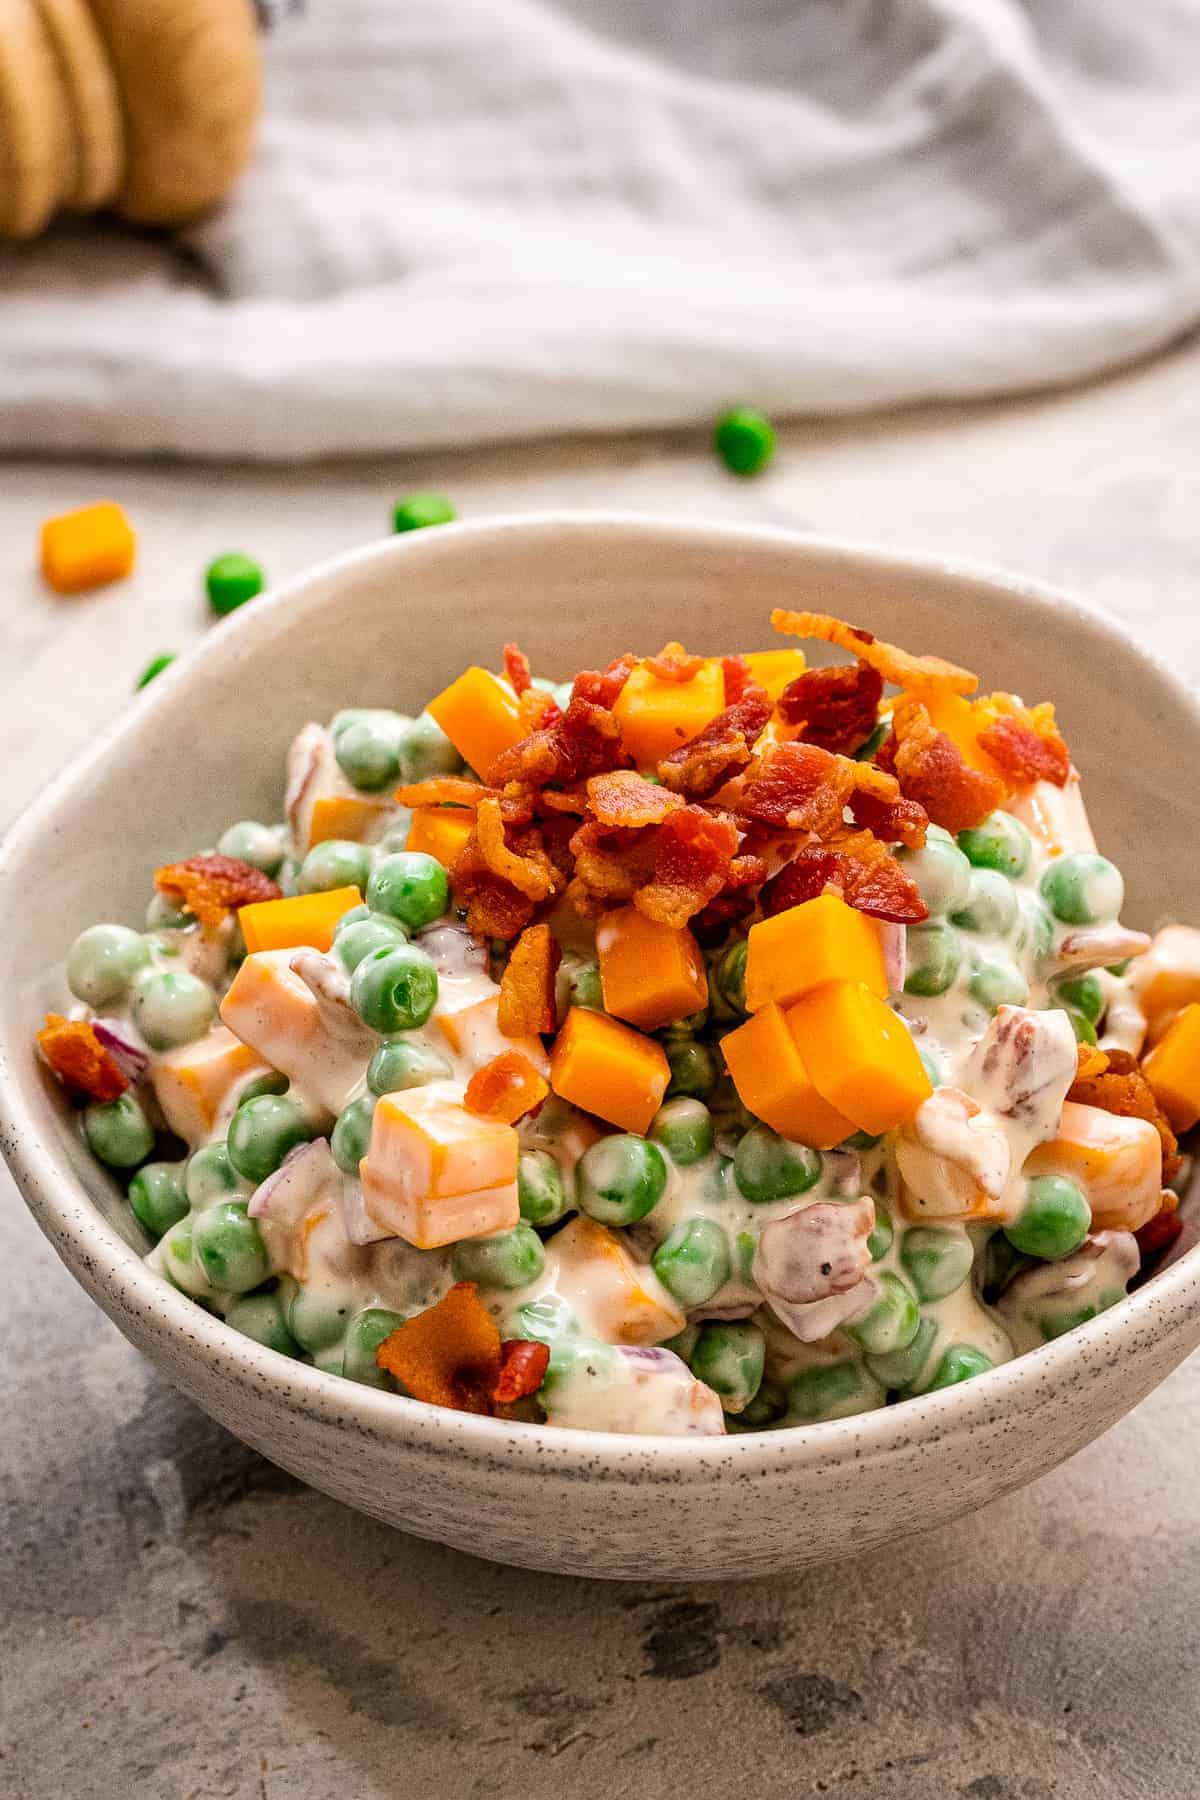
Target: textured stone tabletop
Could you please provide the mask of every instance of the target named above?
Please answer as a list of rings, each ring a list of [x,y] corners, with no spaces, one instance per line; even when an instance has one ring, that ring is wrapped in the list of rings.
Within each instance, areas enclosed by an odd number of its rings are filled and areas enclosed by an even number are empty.
[[[643,1590],[508,1570],[393,1533],[300,1486],[244,1448],[167,1388],[66,1276],[0,1174],[0,1334],[5,1381],[0,1430],[0,1796],[7,1800],[374,1800],[402,1796],[673,1800],[682,1795],[865,1800],[1195,1800],[1200,1791],[1200,1409],[1194,1360],[1106,1437],[1053,1476],[946,1531],[855,1562],[772,1582]],[[278,578],[383,531],[394,493],[442,486],[468,515],[542,506],[608,506],[764,521],[948,549],[1066,583],[1129,619],[1185,670],[1200,677],[1200,350],[1191,348],[1107,385],[1046,400],[787,430],[772,474],[744,486],[723,475],[698,439],[560,445],[297,472],[0,464],[0,818],[7,819],[129,695],[133,678],[155,650],[184,647],[204,630],[198,571],[221,548],[247,548]],[[106,493],[123,500],[142,534],[139,570],[131,584],[67,602],[44,593],[31,568],[38,519]]]

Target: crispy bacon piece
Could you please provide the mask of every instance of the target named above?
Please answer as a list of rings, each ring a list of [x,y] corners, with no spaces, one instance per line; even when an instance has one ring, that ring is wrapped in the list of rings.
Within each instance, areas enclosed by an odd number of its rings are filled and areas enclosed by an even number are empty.
[[[547,923],[528,926],[516,941],[500,982],[497,1023],[502,1035],[515,1038],[553,1032],[556,1026],[555,981],[561,957],[561,951]]]
[[[630,675],[639,662],[634,652],[626,652],[608,663],[599,679],[599,685],[593,693],[589,685],[588,698],[608,710],[612,709]],[[582,678],[577,676],[577,683]]]
[[[1101,1108],[1118,1116],[1139,1118],[1154,1124],[1162,1142],[1164,1183],[1171,1180],[1181,1165],[1176,1138],[1169,1123],[1162,1112],[1136,1058],[1126,1051],[1110,1050],[1100,1053],[1104,1059],[1104,1068],[1097,1069],[1095,1051],[1079,1064],[1090,1072],[1085,1075],[1078,1071],[1066,1098],[1072,1101]],[[1080,1046],[1081,1051],[1092,1047]]]
[[[736,655],[722,658],[722,665],[724,681],[724,696],[727,708],[746,698],[767,699],[766,690],[756,681],[744,656]]]
[[[738,845],[738,833],[732,821],[690,804],[671,815],[657,830],[653,880],[635,893],[633,902],[645,916],[673,927],[681,927],[724,889]]]
[[[74,1092],[102,1102],[109,1102],[118,1098],[130,1084],[108,1050],[98,1040],[91,1024],[83,1021],[69,1021],[63,1016],[51,1013],[46,1016],[45,1026],[37,1033],[37,1043],[46,1062],[62,1083]]]
[[[476,1115],[511,1125],[542,1104],[549,1092],[549,1085],[524,1053],[515,1049],[502,1052],[473,1073],[467,1086],[463,1103],[466,1110]]]
[[[812,845],[800,848],[795,858],[763,887],[758,900],[766,917],[819,896],[829,885],[839,888],[848,904],[870,916],[896,923],[918,923],[929,916],[915,881],[884,845],[868,831],[850,834],[832,846]]]
[[[776,705],[783,722],[798,728],[804,741],[847,756],[864,744],[875,728],[884,681],[879,671],[860,659],[853,665],[807,670],[785,688]]]
[[[498,1406],[509,1405],[536,1392],[545,1379],[550,1353],[548,1344],[529,1340],[503,1340],[501,1347],[501,1365],[500,1372],[492,1393],[493,1402]]]
[[[479,1300],[476,1283],[458,1283],[435,1306],[413,1316],[389,1335],[377,1348],[376,1364],[394,1377],[413,1398],[461,1411],[490,1414],[502,1367],[500,1331]]]
[[[592,814],[602,825],[633,828],[660,823],[683,804],[681,798],[664,787],[648,781],[633,770],[617,770],[591,777],[587,784],[588,805]]]
[[[903,688],[916,691],[933,686],[964,694],[973,693],[979,682],[974,674],[936,656],[916,656],[877,638],[871,633],[824,614],[775,609],[770,617],[773,628],[784,635],[821,640],[838,646],[874,668],[885,679]]]
[[[519,696],[518,713],[520,721],[527,733],[533,733],[550,727],[561,719],[562,711],[553,696],[541,689],[531,687]]]
[[[1179,1212],[1177,1197],[1166,1189],[1162,1209],[1134,1233],[1144,1263],[1159,1255],[1177,1241],[1184,1229],[1184,1222]]]
[[[394,796],[398,803],[413,808],[441,805],[454,805],[474,809],[484,799],[494,795],[494,790],[481,783],[454,776],[440,776],[400,786]]]
[[[722,789],[718,799],[742,817],[773,828],[809,831],[826,838],[842,827],[844,809],[853,794],[860,791],[889,802],[900,795],[895,779],[867,764],[837,756],[813,744],[790,743],[770,744],[755,756],[748,769]]]
[[[591,906],[579,907],[579,888],[592,898],[608,901],[628,900],[654,877],[656,848],[654,831],[624,831],[590,821],[579,828],[570,839],[570,850],[575,859],[574,902],[579,910],[590,913]]]
[[[1043,734],[1021,718],[1003,715],[978,734],[979,745],[1002,771],[1011,787],[1026,787],[1042,779],[1060,787],[1064,786],[1069,778],[1071,763],[1067,745],[1055,729]]]
[[[929,820],[926,811],[918,802],[902,797],[890,802],[885,802],[870,794],[860,792],[851,796],[849,804],[851,813],[856,823],[885,843],[899,842],[910,848],[920,848],[925,842]]]
[[[725,709],[692,739],[668,755],[658,766],[657,772],[667,787],[692,799],[706,798],[750,762],[754,745],[770,718],[771,704],[762,689],[754,688]]]
[[[672,641],[665,645],[662,651],[645,660],[644,666],[659,679],[666,682],[682,685],[692,680],[704,665],[704,658],[687,653],[679,642]]]
[[[540,902],[554,893],[556,880],[554,868],[545,852],[537,828],[531,828],[515,836],[511,846],[507,841],[501,804],[498,799],[489,797],[480,802],[476,816],[476,837],[480,856],[489,870],[531,901]]]
[[[623,747],[619,724],[610,709],[627,677],[634,660],[623,658],[603,674],[585,670],[576,676],[569,705],[560,718],[503,751],[488,774],[489,783],[497,788],[515,779],[536,787],[574,782],[605,770],[628,766],[630,759]]]
[[[176,864],[159,867],[154,876],[156,889],[172,904],[191,913],[206,927],[219,925],[229,913],[246,904],[276,899],[282,895],[279,886],[261,871],[246,862],[215,853],[194,856]]]
[[[478,937],[511,940],[529,924],[534,912],[534,903],[509,882],[496,875],[481,854],[477,831],[473,832],[449,869],[450,882],[456,906],[465,911],[468,928]]]
[[[954,833],[979,823],[1005,801],[1005,787],[997,778],[968,766],[953,741],[934,727],[926,708],[919,701],[903,695],[896,704],[891,735],[881,747],[877,761],[884,769],[893,769],[904,796],[922,805],[931,821]]]
[[[582,817],[587,814],[589,805],[586,789],[572,788],[563,790],[545,789],[540,793],[538,803],[541,808],[552,813]]]
[[[506,676],[518,698],[530,690],[532,683],[531,669],[528,659],[515,643],[507,643],[503,649],[503,657]]]

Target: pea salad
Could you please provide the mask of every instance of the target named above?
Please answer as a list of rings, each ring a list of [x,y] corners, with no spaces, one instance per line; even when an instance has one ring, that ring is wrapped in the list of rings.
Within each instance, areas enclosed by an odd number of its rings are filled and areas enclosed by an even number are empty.
[[[300,729],[286,759],[278,820],[233,822],[213,845],[157,870],[144,923],[93,924],[68,949],[71,1004],[38,1034],[42,1055],[68,1092],[86,1145],[120,1185],[155,1272],[276,1354],[391,1393],[509,1419],[633,1433],[715,1433],[813,1425],[971,1380],[1110,1308],[1179,1235],[1180,1134],[1200,1118],[1200,931],[1176,924],[1151,938],[1122,924],[1122,874],[1098,851],[1053,706],[977,691],[977,677],[933,655],[915,656],[823,614],[773,614],[786,646],[748,655],[626,654],[562,683],[534,676],[518,647],[457,677],[418,714],[354,708]],[[851,659],[812,669],[798,643],[817,639]]]

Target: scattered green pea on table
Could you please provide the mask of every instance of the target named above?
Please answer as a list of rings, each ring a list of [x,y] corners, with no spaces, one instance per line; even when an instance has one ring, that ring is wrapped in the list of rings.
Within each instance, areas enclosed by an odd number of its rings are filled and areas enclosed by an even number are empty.
[[[392,514],[393,532],[399,533],[452,523],[458,516],[453,504],[444,496],[434,492],[418,492],[410,494],[395,502]]]
[[[776,446],[776,433],[769,419],[759,410],[748,407],[738,407],[730,410],[719,419],[714,430],[714,447],[719,458],[731,473],[744,477],[756,475],[766,468],[774,457]]]
[[[209,606],[214,614],[221,618],[227,616],[263,591],[265,584],[265,576],[262,567],[247,555],[239,552],[230,552],[218,556],[208,565],[205,575],[205,587]]]

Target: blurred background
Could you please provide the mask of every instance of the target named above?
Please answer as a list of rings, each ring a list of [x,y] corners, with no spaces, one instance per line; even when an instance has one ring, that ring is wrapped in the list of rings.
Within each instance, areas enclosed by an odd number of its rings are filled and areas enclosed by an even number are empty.
[[[135,694],[148,671],[200,638],[229,601],[399,526],[543,507],[617,508],[790,526],[1001,563],[1077,591],[1195,679],[1200,488],[1200,0],[506,0],[276,0],[0,0],[0,825]],[[1193,1468],[1200,1415],[1188,1368],[1069,1467],[940,1538],[788,1582],[642,1593],[495,1568],[393,1535],[272,1470],[166,1388],[61,1271],[0,1174],[0,1261],[21,1272],[0,1315],[10,1387],[0,1465],[0,1791],[19,1800],[391,1797],[415,1779],[452,1795],[831,1794],[854,1800],[1195,1800],[1200,1513]],[[71,525],[48,560],[41,528],[105,501],[104,542]],[[234,589],[211,572],[231,552],[251,566]]]

